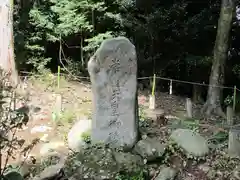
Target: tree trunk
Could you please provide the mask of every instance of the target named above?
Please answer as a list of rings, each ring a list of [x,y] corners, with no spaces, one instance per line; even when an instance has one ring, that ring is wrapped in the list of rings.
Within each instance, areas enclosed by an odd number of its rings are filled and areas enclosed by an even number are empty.
[[[204,101],[202,98],[202,87],[198,85],[193,85],[193,101],[196,103],[203,103]]]
[[[13,28],[13,0],[4,0],[0,1],[0,67],[4,70],[10,74],[10,80],[15,87],[18,83],[18,75],[15,64],[14,55],[14,47]]]
[[[220,16],[219,18],[218,25],[217,33],[214,50],[214,54],[212,68],[210,77],[209,82],[210,82],[210,86],[208,89],[208,95],[207,100],[202,110],[203,113],[206,113],[206,115],[211,115],[209,114],[214,113],[223,117],[226,117],[222,110],[221,105],[221,99],[222,89],[215,86],[222,86],[224,82],[224,68],[228,53],[228,46],[229,36],[231,28],[232,22],[233,10],[235,9],[235,5],[234,0],[222,0]]]

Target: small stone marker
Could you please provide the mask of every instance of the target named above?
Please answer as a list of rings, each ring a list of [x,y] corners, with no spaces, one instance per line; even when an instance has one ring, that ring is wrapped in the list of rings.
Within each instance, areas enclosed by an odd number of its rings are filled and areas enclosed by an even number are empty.
[[[227,109],[227,121],[228,125],[233,125],[234,124],[233,119],[233,108],[230,106],[228,106]]]
[[[149,109],[153,110],[154,108],[155,110],[155,96],[151,95],[149,97]]]
[[[55,94],[56,101],[55,104],[55,109],[56,113],[60,114],[62,110],[62,98],[61,94]]]
[[[192,102],[190,98],[187,98],[186,100],[186,104],[187,116],[188,118],[192,118]]]
[[[109,144],[117,147],[121,146],[122,147],[131,148],[137,140],[138,130],[138,122],[137,115],[138,111],[137,96],[137,60],[135,47],[125,36],[104,40],[99,48],[91,58],[88,63],[88,69],[92,85],[93,99],[93,117],[91,138],[93,143],[98,143],[100,142]]]
[[[233,128],[229,130],[229,136],[228,149],[228,153],[230,157],[234,158],[238,157],[239,159],[240,155],[240,129],[238,128]]]

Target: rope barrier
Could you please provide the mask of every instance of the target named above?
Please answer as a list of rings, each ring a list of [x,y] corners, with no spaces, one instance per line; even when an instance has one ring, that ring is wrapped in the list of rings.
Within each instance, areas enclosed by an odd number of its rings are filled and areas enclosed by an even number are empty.
[[[215,86],[207,84],[200,83],[189,81],[180,80],[168,78],[164,77],[156,76],[156,79],[168,80],[169,81],[182,83],[196,85],[210,87],[212,87],[226,89],[230,89],[234,90],[234,87],[220,86]],[[84,79],[90,79],[90,77],[78,76],[71,74],[73,73],[68,74],[64,73],[60,73],[67,76],[71,75],[69,76],[73,76],[72,77],[79,80]],[[150,76],[148,77],[140,77],[136,79],[141,80],[151,79],[154,77]],[[24,71],[20,73],[29,74],[35,75],[34,74],[30,72],[26,72],[25,73]],[[236,88],[236,90],[240,92],[240,89]],[[66,66],[64,69],[66,70]],[[24,77],[26,76],[21,76]],[[39,74],[38,76],[40,76]]]
[[[230,89],[234,90],[234,88],[233,87],[219,86],[200,83],[188,81],[186,81],[174,79],[162,77],[157,76],[159,77],[156,77],[156,79],[169,80],[167,81],[176,82],[188,84],[197,85],[201,86],[212,87],[226,89]],[[60,57],[59,56],[60,62],[65,70],[66,71],[74,78],[79,80],[84,79],[91,79],[88,77],[82,77],[73,75],[67,68],[62,61],[62,58]],[[62,44],[62,40],[64,44],[68,47],[68,46],[61,38],[59,42],[60,44],[60,50],[61,48],[60,52],[63,56],[64,60],[68,63],[66,60],[66,57],[64,52],[62,48],[61,49]],[[139,80],[149,79],[153,79],[153,77],[151,76],[147,77],[142,77],[136,78]],[[236,88],[237,91],[240,91],[240,90]]]

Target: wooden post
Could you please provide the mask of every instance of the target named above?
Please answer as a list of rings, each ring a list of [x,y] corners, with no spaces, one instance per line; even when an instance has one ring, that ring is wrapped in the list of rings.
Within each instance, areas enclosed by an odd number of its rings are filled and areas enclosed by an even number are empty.
[[[187,98],[186,101],[186,105],[187,117],[192,118],[192,103],[190,98]]]
[[[227,121],[228,125],[232,126],[234,124],[233,119],[233,108],[230,106],[228,106],[227,109]]]
[[[233,113],[235,113],[236,103],[236,86],[234,86],[234,90],[233,101]]]
[[[154,73],[153,82],[152,89],[152,93],[149,98],[149,109],[155,109],[155,88],[156,80],[156,76]]]
[[[172,95],[172,80],[170,80],[170,83],[169,94]]]

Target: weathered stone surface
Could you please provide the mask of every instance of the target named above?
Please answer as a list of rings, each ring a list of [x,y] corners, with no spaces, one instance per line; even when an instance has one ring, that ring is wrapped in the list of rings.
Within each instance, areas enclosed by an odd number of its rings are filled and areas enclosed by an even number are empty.
[[[239,180],[240,178],[240,168],[238,165],[233,171],[231,175],[232,179],[235,179]]]
[[[141,157],[137,155],[134,155],[130,153],[126,153],[112,150],[112,149],[105,147],[101,145],[95,146],[90,146],[81,150],[80,152],[73,154],[67,158],[65,162],[64,171],[68,179],[74,180],[81,179],[93,179],[95,180],[116,179],[120,172],[126,172],[129,176],[132,174],[137,173],[143,169],[143,161]]]
[[[208,173],[210,169],[209,165],[206,163],[202,164],[201,163],[198,167],[199,169],[206,173]]]
[[[112,150],[107,148],[89,147],[90,148],[83,149],[78,153],[74,154],[67,159],[65,164],[64,171],[65,172],[67,177],[71,179],[100,179],[98,180],[105,179],[115,179],[113,178],[117,175],[118,169],[119,169],[117,164],[113,157],[113,153]]]
[[[151,161],[162,156],[165,150],[165,145],[161,144],[157,139],[147,138],[142,140],[141,140],[135,145],[134,150],[137,153],[142,157],[148,161]]]
[[[140,171],[142,167],[144,164],[143,160],[140,156],[131,154],[131,153],[118,152],[114,152],[114,157],[121,171],[130,172],[128,173]]]
[[[50,166],[51,165],[62,164],[64,163],[67,156],[67,154],[60,153],[56,152],[51,152],[47,154],[45,154],[45,155],[41,157],[41,164],[45,164],[51,162]]]
[[[59,149],[64,147],[64,142],[60,141],[55,141],[57,142],[51,142],[43,144],[40,150],[40,154],[41,156],[46,155],[51,152],[53,152]]]
[[[75,123],[71,129],[68,134],[68,144],[69,148],[75,151],[80,151],[82,147],[86,145],[85,141],[84,140],[83,134],[91,131],[92,121],[87,119],[85,119],[80,120],[76,123]]]
[[[166,168],[162,168],[160,172],[156,178],[154,179],[157,180],[173,180],[175,177],[177,173],[177,171],[169,167],[164,167]]]
[[[59,164],[53,165],[48,167],[38,175],[33,178],[33,180],[48,180],[59,177],[59,176],[63,176],[61,174],[62,169],[64,165],[65,164],[60,163]]]
[[[170,137],[177,145],[185,150],[188,155],[192,155],[196,157],[202,156],[206,155],[209,151],[208,143],[207,142],[204,137],[203,137],[198,133],[191,131],[193,130],[187,129],[178,129],[174,131],[173,131]]]
[[[88,70],[91,78],[93,97],[93,113],[92,134],[91,138],[93,143],[100,143],[98,142],[108,143],[114,146],[123,146],[131,148],[137,140],[138,131],[137,108],[137,63],[135,46],[125,37],[118,37],[103,41],[100,47],[92,57],[88,63]]]

